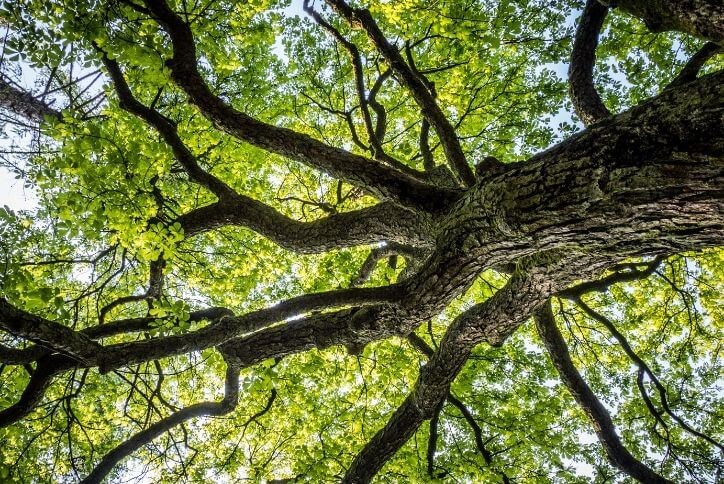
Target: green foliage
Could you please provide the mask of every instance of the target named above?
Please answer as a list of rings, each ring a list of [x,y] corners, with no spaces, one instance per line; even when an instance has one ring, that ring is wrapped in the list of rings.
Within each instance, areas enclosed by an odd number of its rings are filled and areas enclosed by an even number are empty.
[[[177,216],[217,201],[215,197],[190,179],[158,133],[121,108],[110,84],[92,87],[106,100],[88,117],[67,109],[61,121],[46,121],[34,155],[22,159],[25,181],[35,188],[40,205],[33,212],[0,208],[0,294],[14,305],[80,331],[96,325],[102,312],[106,320],[151,317],[151,331],[110,337],[103,344],[139,341],[155,336],[183,335],[206,324],[190,320],[192,311],[220,305],[240,315],[301,294],[349,287],[371,248],[340,249],[317,255],[296,255],[243,227],[225,227],[187,238]],[[412,389],[424,359],[405,339],[394,338],[367,345],[359,356],[335,347],[263,362],[242,371],[238,410],[223,418],[192,421],[161,436],[114,469],[113,481],[135,479],[144,471],[157,482],[261,481],[299,476],[305,482],[334,481]],[[435,85],[438,103],[456,127],[471,164],[491,155],[509,163],[536,153],[574,131],[562,68],[567,61],[578,1],[425,1],[374,2],[370,8],[385,34],[402,48],[407,42],[418,69]],[[371,205],[375,201],[358,189],[304,166],[235,140],[212,125],[173,84],[163,60],[171,57],[168,39],[148,17],[123,2],[24,0],[2,2],[0,17],[8,27],[3,59],[68,80],[101,67],[98,48],[120,63],[136,98],[167,116],[202,167],[237,191],[304,222]],[[476,445],[472,428],[453,404],[444,405],[435,460],[440,482],[494,482],[503,470],[515,482],[624,482],[590,435],[590,423],[558,380],[531,323],[500,348],[478,346],[450,390],[471,411],[495,460],[488,466]],[[204,77],[214,92],[237,108],[268,123],[289,128],[361,154],[370,154],[350,141],[352,132],[365,133],[348,54],[295,6],[274,0],[174,2],[175,9],[187,8]],[[222,396],[225,364],[217,351],[209,349],[113,371],[75,370],[56,379],[30,416],[0,431],[0,482],[71,482],[87,474],[104,454],[143,428],[182,407]],[[585,298],[589,305],[609,317],[667,387],[672,408],[693,427],[720,440],[724,433],[724,408],[721,400],[724,264],[721,251],[672,257],[652,277]],[[638,456],[680,482],[713,481],[722,458],[706,442],[685,432],[667,417],[668,431],[656,425],[636,388],[636,369],[605,329],[570,302],[560,302],[560,321],[576,365],[613,413],[626,445]],[[638,21],[612,14],[601,42],[596,80],[613,112],[656,93],[700,43],[675,35],[647,33]],[[388,109],[387,154],[421,170],[419,106],[392,77],[385,81],[376,99]],[[429,427],[424,425],[381,471],[379,482],[429,482],[426,463]],[[435,346],[457,314],[489,297],[506,282],[501,274],[488,270],[442,314],[416,333]],[[368,90],[387,67],[361,31],[353,30],[320,6],[341,33],[359,46]],[[31,368],[0,365],[0,408],[17,401],[29,379]],[[407,260],[394,267],[380,260],[366,284],[379,287],[402,279]],[[164,263],[163,296],[145,294],[153,263]],[[439,165],[445,159],[436,136],[431,134],[434,159]],[[27,344],[2,333],[0,343],[17,349]],[[88,96],[75,85],[58,99]],[[645,384],[659,408],[660,400],[649,380]]]

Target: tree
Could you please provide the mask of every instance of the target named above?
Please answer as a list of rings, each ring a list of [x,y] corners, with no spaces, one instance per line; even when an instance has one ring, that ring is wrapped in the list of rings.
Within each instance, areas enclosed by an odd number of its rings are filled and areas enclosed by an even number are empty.
[[[720,59],[724,14],[720,1],[618,2],[616,8],[591,0],[584,7],[575,1],[375,2],[366,7],[337,0],[289,6],[272,0],[178,2],[171,0],[15,0],[1,6],[5,34],[0,97],[7,137],[3,163],[37,191],[37,209],[0,211],[3,252],[0,309],[0,476],[4,480],[101,482],[105,477],[203,481],[242,479],[380,481],[580,481],[582,471],[601,482],[629,477],[644,482],[715,482],[722,469],[721,339],[724,214],[724,73]],[[567,82],[556,73],[571,59]],[[569,118],[570,102],[585,130]]]

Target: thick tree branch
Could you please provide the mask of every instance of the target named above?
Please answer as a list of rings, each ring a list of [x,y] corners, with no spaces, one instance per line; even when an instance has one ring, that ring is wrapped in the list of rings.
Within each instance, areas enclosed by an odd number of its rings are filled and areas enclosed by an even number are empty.
[[[660,483],[673,482],[664,478],[633,456],[620,441],[609,413],[583,379],[571,361],[566,344],[555,323],[550,300],[544,306],[535,313],[535,321],[538,332],[548,352],[552,362],[559,374],[564,384],[591,421],[595,431],[610,461],[617,467],[639,481],[646,483]]]
[[[31,94],[20,89],[9,82],[4,75],[0,75],[0,108],[3,108],[30,121],[38,123],[42,122],[47,118],[60,119],[61,113],[46,103],[36,98]]]
[[[285,216],[263,203],[244,196],[240,196],[234,199],[226,200],[193,210],[181,216],[177,220],[181,225],[186,236],[192,236],[196,234],[229,225],[237,225],[246,227],[268,238],[282,247],[297,253],[318,253],[340,248],[373,244],[385,241],[420,247],[430,247],[434,242],[430,237],[429,227],[432,221],[426,214],[409,210],[389,202],[382,202],[374,206],[353,211],[334,214],[311,222],[300,222]]]
[[[358,26],[365,31],[377,49],[387,61],[402,85],[406,87],[422,110],[423,114],[437,133],[451,168],[462,183],[468,186],[475,185],[475,177],[467,161],[453,126],[436,103],[434,98],[422,79],[417,76],[413,70],[404,60],[398,49],[389,42],[380,29],[368,10],[351,8],[344,0],[327,0],[328,4],[351,24]]]
[[[675,87],[695,80],[699,73],[699,72],[707,61],[715,56],[724,52],[724,46],[711,42],[707,42],[703,47],[690,58],[681,71],[670,83],[666,88],[667,89]]]
[[[603,103],[594,85],[593,78],[593,72],[595,64],[595,53],[598,43],[598,37],[609,7],[604,6],[596,0],[588,0],[579,21],[575,37],[568,74],[569,90],[575,111],[586,127],[609,116],[610,112]]]
[[[369,482],[384,464],[417,430],[424,420],[431,418],[434,410],[449,392],[450,385],[467,360],[474,346],[484,341],[494,344],[499,344],[530,316],[531,312],[556,290],[556,285],[548,282],[545,277],[545,272],[536,272],[526,275],[515,273],[507,284],[489,299],[458,316],[448,329],[438,349],[423,368],[412,392],[390,418],[387,424],[368,442],[349,467],[343,481],[350,483]],[[566,283],[557,280],[556,284]]]
[[[42,399],[45,391],[51,383],[54,377],[62,372],[72,368],[78,362],[71,358],[61,355],[50,355],[39,360],[37,366],[19,399],[16,403],[4,409],[0,410],[0,428],[10,425],[18,421],[35,409]]]
[[[12,305],[4,298],[0,298],[0,327],[16,337],[28,339],[53,350],[67,355],[85,364],[94,364],[101,349],[100,345],[89,338],[65,326],[31,314]]]
[[[106,338],[118,335],[147,331],[153,328],[153,323],[160,318],[151,317],[141,317],[137,318],[133,318],[117,320],[100,325],[91,327],[81,330],[82,333],[91,338],[96,339]],[[216,321],[224,317],[230,317],[234,316],[233,312],[227,308],[221,307],[212,307],[190,312],[188,322],[199,322],[205,320],[212,322]]]
[[[167,62],[174,80],[186,93],[203,114],[222,130],[237,138],[263,149],[304,163],[335,177],[356,185],[383,199],[389,198],[405,205],[430,211],[441,211],[460,195],[454,190],[438,188],[418,180],[395,169],[339,148],[331,147],[308,136],[291,130],[266,124],[237,110],[212,93],[198,71],[195,44],[190,27],[161,0],[147,0],[148,8],[170,36],[173,48],[173,58]]]
[[[0,364],[11,365],[20,365],[29,363],[36,360],[42,356],[48,353],[47,349],[38,345],[34,345],[27,348],[21,349],[9,347],[5,345],[0,345]]]
[[[154,323],[160,318],[150,317],[123,319],[101,324],[83,329],[78,333],[95,340],[119,335],[149,331],[154,328]],[[23,349],[12,348],[0,345],[0,363],[16,365],[30,363],[52,353],[51,349],[36,344]],[[198,322],[204,320],[212,322],[226,316],[234,316],[233,312],[226,308],[218,307],[213,307],[194,311],[189,314],[189,322]]]
[[[724,235],[724,190],[720,189],[724,181],[724,123],[721,116],[724,94],[724,71],[700,78],[679,88],[670,90],[626,112],[603,121],[522,163],[516,163],[507,171],[472,189],[458,211],[452,211],[442,232],[459,239],[463,252],[488,256],[487,264],[495,268],[489,243],[502,240],[502,233],[506,233],[509,243],[523,235],[544,245],[553,240],[586,238],[587,250],[616,238],[639,255],[675,252],[689,244],[682,239],[675,242],[668,237],[684,237],[685,226],[695,227],[695,235],[705,245],[718,246]],[[547,179],[545,192],[535,189],[533,183],[542,175]],[[636,247],[624,243],[625,233],[637,235]],[[483,230],[474,241],[470,234],[474,226]],[[639,235],[656,232],[662,237],[644,238]],[[577,229],[559,231],[564,226]],[[491,236],[498,229],[501,237]]]
[[[148,318],[137,318],[88,329],[86,334],[63,327],[70,335],[70,339],[85,338],[91,343],[87,361],[82,361],[81,367],[99,366],[102,373],[115,368],[146,362],[168,356],[197,351],[227,342],[234,346],[234,338],[241,334],[248,333],[299,314],[320,309],[329,309],[342,306],[376,304],[393,301],[400,297],[400,285],[382,287],[354,288],[318,293],[307,294],[286,300],[274,306],[235,317],[223,308],[213,308],[195,313],[194,317],[200,319],[214,318],[210,324],[198,330],[184,334],[133,342],[102,346],[90,340],[88,336],[103,337],[124,332],[146,330],[150,322]],[[301,321],[306,324],[306,318],[278,327],[268,328],[267,333],[284,332],[294,335],[293,327]],[[350,334],[326,335],[327,339],[332,338],[333,344],[345,344]],[[297,346],[291,345],[287,354],[302,351],[306,342],[301,339],[296,342]],[[242,342],[253,341],[254,337],[263,338],[268,334],[263,331],[240,340]],[[344,310],[334,314],[349,316],[351,310]],[[224,351],[238,358],[237,350]],[[65,347],[68,342],[60,341],[55,345]],[[263,356],[265,349],[260,349],[255,356]],[[324,314],[316,319],[326,319],[328,315]],[[45,321],[54,326],[62,326],[57,323]],[[245,365],[253,364],[242,358]],[[282,356],[271,353],[269,357]]]
[[[509,484],[510,480],[504,471],[495,468],[492,452],[487,448],[486,444],[490,439],[484,441],[482,430],[468,407],[450,391],[446,397],[447,401],[457,408],[472,430],[476,446],[484,461],[487,466],[492,468],[500,476],[501,480],[504,484]],[[429,358],[433,356],[435,350],[431,347],[421,338],[414,333],[412,333],[407,337],[412,346]]]
[[[602,0],[601,3],[610,3],[616,7],[641,19],[652,32],[660,32],[673,30],[683,32],[721,44],[724,40],[724,4],[718,0],[618,0],[611,2]]]
[[[394,302],[400,298],[402,287],[398,285],[370,288],[352,288],[335,291],[307,294],[286,300],[271,307],[251,312],[238,317],[224,316],[199,330],[185,334],[136,342],[105,346],[100,367],[101,373],[115,368],[157,359],[167,356],[188,353],[223,344],[223,353],[239,358],[245,367],[263,359],[295,353],[312,347],[327,340],[332,344],[346,344],[350,337],[349,332],[340,331],[338,315],[346,322],[352,310],[344,310],[333,313],[324,313],[316,317],[304,318],[268,328],[240,339],[240,335],[252,332],[281,321],[307,312],[344,306],[359,305],[355,310],[365,312],[365,304],[373,307],[377,304]],[[288,351],[282,354],[273,353],[278,349],[271,341],[279,334],[287,343]],[[316,324],[320,324],[326,334],[316,339],[312,328]],[[253,361],[249,360],[244,348],[252,345]],[[255,340],[266,341],[257,348],[253,347]],[[300,334],[294,330],[299,328]],[[311,328],[309,320],[313,321]]]

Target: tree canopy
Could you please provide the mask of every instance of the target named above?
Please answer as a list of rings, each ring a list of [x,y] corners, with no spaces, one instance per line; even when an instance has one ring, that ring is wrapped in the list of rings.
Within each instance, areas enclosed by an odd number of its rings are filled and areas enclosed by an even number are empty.
[[[486,0],[403,1],[287,0],[8,0],[1,2],[0,116],[3,132],[0,166],[33,194],[33,205],[0,207],[0,481],[5,482],[583,482],[719,482],[724,468],[723,342],[724,324],[724,62],[724,7],[719,0],[662,1]]]

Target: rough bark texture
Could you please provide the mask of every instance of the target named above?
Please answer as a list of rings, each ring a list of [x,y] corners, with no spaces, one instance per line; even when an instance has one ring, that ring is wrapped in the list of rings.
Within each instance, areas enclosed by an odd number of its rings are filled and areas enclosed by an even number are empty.
[[[198,416],[230,412],[238,396],[238,369],[305,350],[343,344],[354,354],[370,342],[393,336],[407,336],[424,322],[441,313],[452,300],[465,292],[484,269],[505,267],[511,275],[507,285],[489,299],[456,317],[422,371],[411,394],[352,462],[344,479],[348,482],[368,482],[426,420],[439,413],[452,382],[477,344],[500,345],[556,292],[576,298],[585,290],[607,287],[614,278],[568,287],[575,279],[587,279],[627,257],[666,254],[721,245],[724,234],[724,72],[695,78],[712,47],[694,60],[683,78],[659,95],[623,113],[611,117],[593,87],[592,74],[597,38],[607,8],[588,1],[576,38],[571,66],[571,91],[576,109],[590,128],[525,161],[503,166],[499,163],[482,164],[475,179],[451,123],[437,105],[430,85],[385,37],[367,10],[358,10],[339,0],[328,0],[343,19],[364,30],[377,52],[390,66],[366,98],[357,49],[329,24],[325,26],[351,54],[357,94],[378,116],[374,128],[368,111],[365,124],[369,137],[379,140],[372,151],[380,156],[385,110],[374,101],[374,93],[391,71],[423,111],[425,131],[433,127],[461,186],[434,184],[428,174],[352,153],[285,128],[272,126],[243,113],[214,93],[200,73],[192,28],[164,0],[147,0],[145,8],[131,2],[124,3],[159,25],[170,38],[171,56],[167,61],[172,80],[199,112],[225,133],[264,150],[296,160],[375,195],[381,202],[372,206],[303,223],[236,191],[206,170],[179,136],[175,122],[136,99],[118,64],[101,52],[121,107],[151,127],[169,147],[190,182],[213,194],[218,201],[175,217],[187,238],[230,225],[245,227],[296,253],[314,253],[367,244],[390,244],[372,252],[360,275],[369,274],[380,254],[402,253],[416,259],[400,282],[385,287],[344,289],[295,297],[268,308],[237,315],[221,307],[192,312],[192,321],[208,321],[204,326],[185,333],[112,344],[101,341],[106,337],[148,331],[154,318],[144,317],[104,322],[107,311],[100,310],[99,325],[81,331],[31,314],[0,299],[0,329],[35,344],[23,350],[0,345],[0,361],[4,364],[37,364],[29,383],[17,402],[0,412],[0,427],[25,417],[38,404],[55,376],[70,369],[98,367],[101,372],[215,347],[229,364],[225,399],[191,405],[149,426],[105,456],[87,482],[99,481],[123,458],[179,423]],[[592,421],[611,461],[632,476],[645,482],[667,482],[629,454],[616,435],[610,417],[574,369],[548,308],[538,312],[539,326],[557,369]],[[646,20],[652,28],[683,30],[721,43],[722,5],[708,0],[646,2],[622,1],[617,5]],[[35,121],[48,114],[43,106],[17,89],[0,84],[0,106]],[[141,301],[163,294],[164,260],[151,264],[148,288],[114,302]],[[621,275],[616,281],[655,270],[653,266]],[[487,463],[491,458],[476,429],[476,441]],[[431,152],[422,151],[426,166],[433,170]]]
[[[223,201],[186,213],[178,218],[186,235],[192,235],[230,225],[245,226],[265,236],[288,250],[301,253],[318,253],[335,249],[376,243],[381,240],[413,247],[433,247],[435,238],[431,238],[432,218],[423,212],[410,210],[395,204],[383,202],[368,208],[350,212],[335,214],[310,222],[300,222],[289,218],[262,203],[247,197],[239,197],[227,201]]]
[[[562,251],[576,258],[593,253],[614,258],[713,246],[721,242],[724,230],[722,154],[724,150],[721,109],[724,73],[704,77],[598,125],[470,190],[433,229],[438,247],[415,276],[402,283],[389,303],[325,314],[265,330],[236,342],[233,338],[245,332],[279,321],[295,313],[269,309],[236,318],[223,318],[194,334],[167,337],[162,343],[150,341],[106,346],[99,356],[104,370],[226,343],[231,352],[246,353],[245,346],[255,353],[254,360],[335,344],[357,345],[392,335],[405,335],[467,289],[480,271],[513,262],[542,265]],[[267,334],[277,334],[278,340],[262,343]],[[312,307],[291,305],[294,311]]]
[[[721,44],[724,40],[724,4],[718,0],[618,0],[614,2],[600,2],[605,4],[610,3],[623,10],[643,20],[647,27],[654,32],[659,32],[673,30],[685,32],[692,35],[713,41]]]
[[[551,285],[543,272],[514,275],[509,283],[488,300],[465,312],[452,323],[438,349],[423,368],[412,392],[391,417],[387,425],[374,436],[357,456],[347,471],[343,482],[356,483],[368,483],[384,464],[417,430],[424,420],[431,418],[434,410],[449,392],[450,385],[468,358],[474,346],[486,340],[494,344],[499,344],[516,328],[529,317],[532,311],[557,289]],[[568,280],[557,274],[563,285]]]
[[[0,107],[18,115],[32,122],[41,122],[46,118],[59,118],[61,113],[44,102],[37,99],[29,93],[25,92],[14,86],[0,75]]]
[[[0,297],[0,327],[10,333],[35,342],[55,351],[73,356],[86,364],[94,360],[101,347],[86,336],[78,333],[66,326],[47,320],[17,309],[8,303],[6,299]]]

